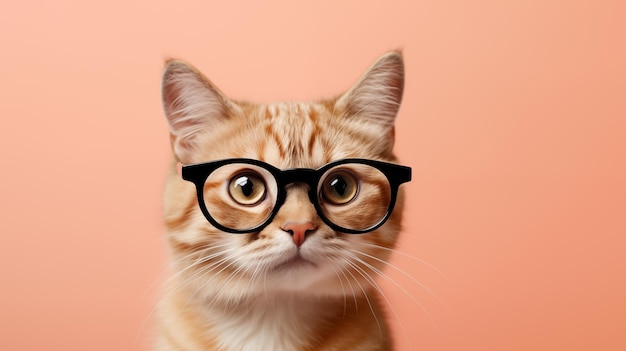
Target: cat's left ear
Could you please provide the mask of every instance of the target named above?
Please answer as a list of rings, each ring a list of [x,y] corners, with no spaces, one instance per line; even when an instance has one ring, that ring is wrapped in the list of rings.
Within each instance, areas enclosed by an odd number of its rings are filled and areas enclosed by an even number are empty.
[[[404,85],[404,65],[401,52],[393,51],[385,54],[372,64],[369,68],[351,88],[336,101],[335,109],[339,111],[345,111],[346,115],[373,122],[387,128],[392,129],[401,103]]]

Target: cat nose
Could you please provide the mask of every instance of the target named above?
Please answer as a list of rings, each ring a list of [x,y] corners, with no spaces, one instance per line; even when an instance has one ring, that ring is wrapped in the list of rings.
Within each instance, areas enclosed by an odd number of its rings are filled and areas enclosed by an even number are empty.
[[[294,243],[298,248],[302,245],[306,237],[306,234],[308,234],[316,229],[315,223],[309,222],[286,222],[281,228],[282,230],[287,232],[291,234]]]

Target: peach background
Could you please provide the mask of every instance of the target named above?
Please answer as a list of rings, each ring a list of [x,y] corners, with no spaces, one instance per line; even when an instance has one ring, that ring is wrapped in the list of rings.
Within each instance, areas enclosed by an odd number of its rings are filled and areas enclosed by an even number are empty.
[[[626,350],[626,141],[626,7],[623,1],[410,1],[399,2],[323,1],[210,2],[206,1],[5,1],[0,2],[0,98],[2,178],[0,184],[0,350],[149,350],[150,312],[163,277],[164,249],[160,219],[161,193],[169,150],[167,131],[159,100],[159,80],[163,59],[171,55],[192,61],[230,96],[261,101],[314,98],[342,92],[380,54],[389,49],[404,47],[407,69],[405,100],[398,119],[397,150],[402,162],[414,168],[414,181],[408,185],[408,218],[399,249],[438,268],[398,255],[393,262],[434,292],[437,298],[393,268],[387,272],[401,287],[383,282],[397,317],[393,317],[399,350]]]

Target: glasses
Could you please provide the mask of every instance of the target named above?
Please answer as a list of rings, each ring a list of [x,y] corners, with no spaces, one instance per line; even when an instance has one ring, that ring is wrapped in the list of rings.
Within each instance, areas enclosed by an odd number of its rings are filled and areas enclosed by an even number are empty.
[[[287,194],[287,186],[294,183],[308,184],[308,196],[319,216],[327,225],[336,231],[351,234],[358,234],[372,231],[382,226],[390,216],[395,205],[399,186],[411,180],[411,168],[394,164],[366,159],[346,159],[332,162],[318,169],[299,168],[282,170],[259,160],[238,158],[182,166],[182,178],[195,184],[199,206],[206,219],[217,229],[232,233],[248,233],[260,231],[270,223],[286,200]]]

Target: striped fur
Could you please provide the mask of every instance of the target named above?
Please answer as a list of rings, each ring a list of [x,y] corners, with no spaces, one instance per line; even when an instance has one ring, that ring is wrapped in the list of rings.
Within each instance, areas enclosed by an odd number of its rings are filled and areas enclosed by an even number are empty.
[[[253,350],[257,351],[352,350],[391,350],[391,342],[374,278],[383,267],[400,229],[403,203],[402,192],[390,220],[377,231],[361,235],[348,235],[334,232],[320,220],[308,198],[305,187],[297,184],[290,186],[285,203],[271,224],[256,234],[231,234],[220,232],[209,224],[199,211],[193,184],[183,181],[176,171],[176,162],[195,163],[227,158],[243,157],[262,160],[282,169],[300,167],[317,168],[331,161],[349,157],[359,157],[393,162],[393,123],[401,100],[403,84],[403,63],[399,52],[391,52],[379,58],[348,92],[336,98],[311,102],[294,102],[263,105],[235,101],[226,97],[196,69],[181,61],[168,61],[163,76],[163,102],[170,129],[174,155],[165,190],[164,218],[171,257],[172,276],[159,307],[159,325],[156,350]],[[308,236],[300,248],[295,245],[289,234],[280,228],[285,222],[312,222],[318,228]],[[298,254],[310,263],[288,262]]]

